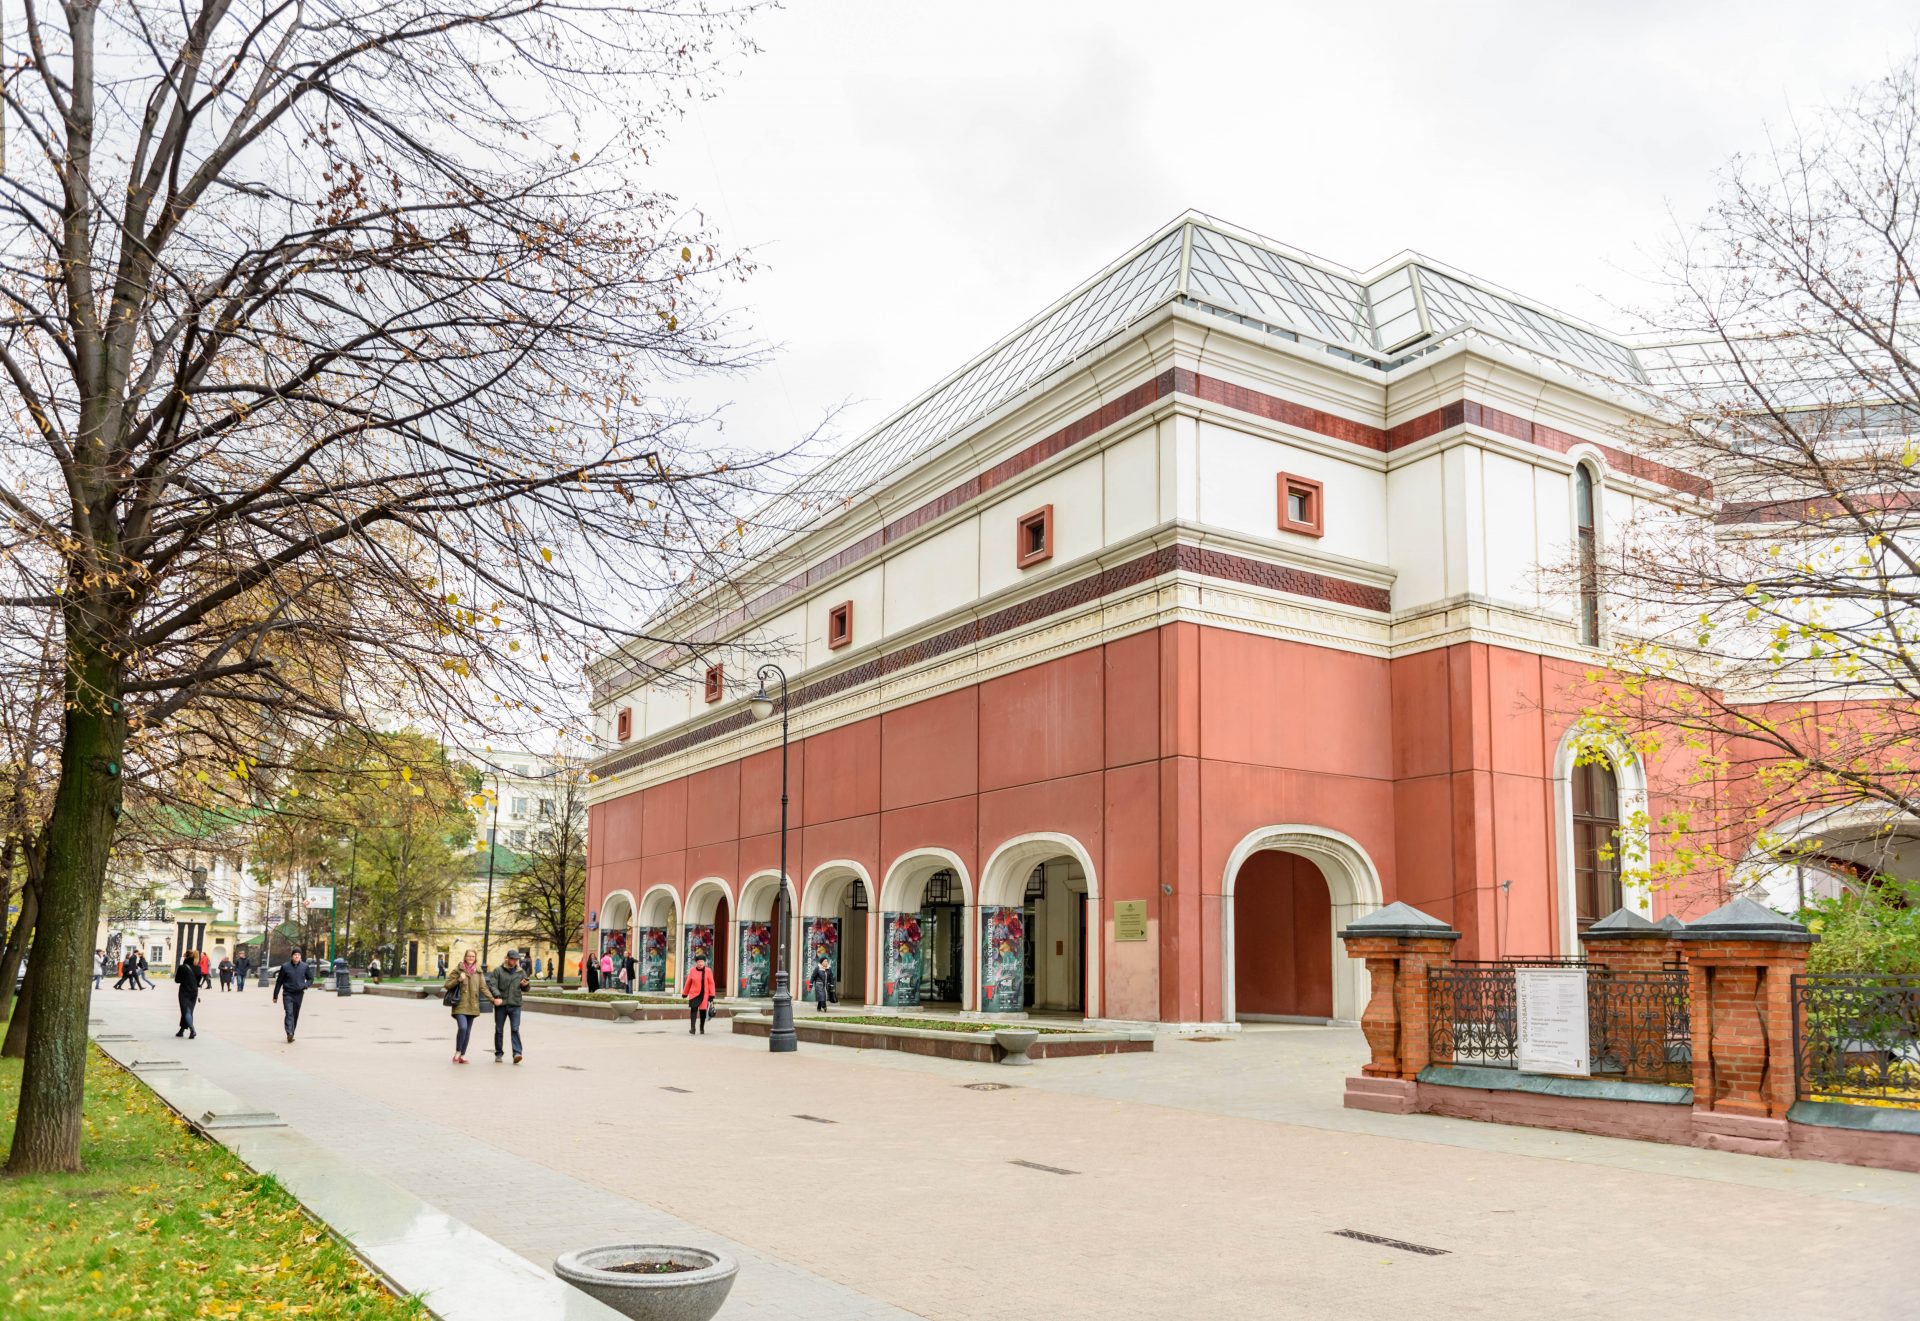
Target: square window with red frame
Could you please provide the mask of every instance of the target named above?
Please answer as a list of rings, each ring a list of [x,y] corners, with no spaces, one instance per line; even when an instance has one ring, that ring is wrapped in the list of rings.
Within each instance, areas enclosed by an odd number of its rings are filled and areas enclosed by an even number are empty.
[[[1282,530],[1315,537],[1323,536],[1324,531],[1323,485],[1320,481],[1282,472],[1278,477],[1278,527]]]
[[[724,694],[724,665],[716,664],[707,669],[705,675],[705,701],[710,704],[720,701]]]
[[[851,642],[853,634],[853,602],[847,601],[831,608],[828,615],[827,636],[827,644],[830,649],[836,649],[847,646]]]
[[[631,738],[632,730],[632,711],[630,707],[621,707],[616,714],[616,740],[622,742],[627,741]]]
[[[1053,551],[1053,506],[1047,505],[1019,518],[1017,525],[1017,567],[1024,568],[1051,558]]]

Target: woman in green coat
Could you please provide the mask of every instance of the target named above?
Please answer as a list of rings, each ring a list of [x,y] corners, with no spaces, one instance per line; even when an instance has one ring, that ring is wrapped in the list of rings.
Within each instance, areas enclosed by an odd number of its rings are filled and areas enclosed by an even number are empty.
[[[490,994],[476,952],[468,950],[458,968],[447,979],[443,987],[444,997],[457,1024],[456,1041],[453,1062],[460,1065],[467,1062],[465,1055],[474,1020],[491,1006],[500,1002]]]

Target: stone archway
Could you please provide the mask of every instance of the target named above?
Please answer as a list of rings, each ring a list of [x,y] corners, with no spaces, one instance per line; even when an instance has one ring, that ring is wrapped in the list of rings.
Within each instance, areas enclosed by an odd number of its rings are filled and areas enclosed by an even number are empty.
[[[1101,960],[1104,932],[1098,878],[1089,853],[1072,835],[1036,831],[1004,842],[992,853],[982,870],[980,908],[982,965],[978,1001],[984,1011],[1017,1012],[1026,1009],[1075,1013],[1091,1018],[1099,1015],[1102,1002]],[[1008,936],[1018,930],[1020,949]]]
[[[923,848],[905,853],[891,866],[881,887],[878,923],[879,1003],[911,1008],[925,1002],[923,992],[953,999],[949,1002],[969,1010],[976,1007],[979,945],[978,914],[971,877],[958,855],[944,848]],[[936,891],[947,896],[936,903],[928,898]]]
[[[691,970],[696,954],[704,954],[714,974],[716,988],[728,987],[729,949],[732,942],[731,922],[732,896],[727,883],[719,877],[706,877],[696,882],[688,891],[682,935],[682,968]]]
[[[836,992],[842,1003],[870,1004],[871,974],[876,962],[870,955],[876,944],[872,931],[877,897],[865,867],[848,860],[834,860],[817,867],[808,877],[800,903],[801,933],[794,991],[796,1000],[804,995],[816,956],[826,954],[834,975]]]
[[[642,897],[639,910],[639,926],[636,933],[637,956],[639,963],[639,990],[664,992],[677,985],[679,970],[677,955],[680,909],[679,898],[672,886],[662,883],[650,888]]]
[[[1325,950],[1324,963],[1318,949],[1292,952],[1293,967],[1323,970],[1326,1004],[1334,1021],[1357,1022],[1369,995],[1364,963],[1348,957],[1337,933],[1355,919],[1379,908],[1383,900],[1378,871],[1358,842],[1337,831],[1308,825],[1276,825],[1248,833],[1233,850],[1226,864],[1222,889],[1222,956],[1223,1018],[1238,1022],[1240,1010],[1236,973],[1241,961],[1237,892],[1244,873],[1257,884],[1274,879],[1277,872],[1285,871],[1289,903],[1299,903],[1301,912],[1316,916],[1304,938]],[[1313,900],[1295,899],[1295,892],[1313,879],[1310,873],[1317,873],[1326,890],[1324,910]],[[1257,863],[1249,874],[1247,863],[1261,853],[1285,854],[1307,863],[1311,872],[1302,872],[1297,864]],[[1298,924],[1289,929],[1289,939],[1300,935]]]
[[[772,997],[774,971],[778,953],[775,946],[778,935],[773,925],[779,886],[779,873],[773,869],[752,874],[741,884],[735,924],[733,993],[747,998],[762,999]],[[787,951],[797,950],[797,920],[789,924]],[[800,982],[790,979],[790,993],[796,997],[802,993]],[[789,902],[794,898],[790,887]]]

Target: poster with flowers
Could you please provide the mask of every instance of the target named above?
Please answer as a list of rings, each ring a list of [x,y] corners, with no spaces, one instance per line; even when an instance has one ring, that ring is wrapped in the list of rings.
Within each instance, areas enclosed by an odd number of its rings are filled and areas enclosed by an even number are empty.
[[[646,927],[640,929],[640,950],[639,954],[641,985],[643,991],[662,992],[666,989],[665,972],[667,944],[667,930],[663,927]]]
[[[740,924],[740,994],[749,997],[764,997],[771,994],[772,926],[766,922],[747,921]]]
[[[1024,922],[1022,910],[1017,907],[982,907],[983,952],[982,961],[982,1010],[988,1012],[1018,1012],[1024,1008]]]
[[[919,915],[912,913],[890,913],[885,915],[885,943],[883,963],[883,1003],[894,1006],[918,1006],[920,1002],[921,946],[922,929]]]
[[[836,918],[813,918],[807,920],[805,943],[807,954],[806,964],[797,971],[794,995],[811,995],[811,976],[823,957],[829,965],[830,985],[837,986],[840,974],[840,920]]]
[[[714,966],[714,928],[710,925],[687,925],[686,930],[686,971],[690,973],[697,959],[705,959],[710,969]]]

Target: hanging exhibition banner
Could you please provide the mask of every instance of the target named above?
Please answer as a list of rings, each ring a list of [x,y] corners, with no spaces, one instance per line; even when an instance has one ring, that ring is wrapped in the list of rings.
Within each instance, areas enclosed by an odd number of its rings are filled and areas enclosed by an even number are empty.
[[[667,930],[663,927],[646,927],[640,929],[640,973],[643,991],[662,992],[666,989],[665,972],[667,945]]]
[[[884,915],[883,1003],[888,1005],[914,1007],[920,1004],[921,946],[921,921],[916,913],[889,913]]]
[[[796,997],[811,995],[810,978],[821,959],[827,959],[830,971],[830,985],[838,986],[840,974],[840,920],[836,918],[807,918],[805,934],[806,962],[803,968],[797,969],[792,992]]]
[[[982,989],[981,1009],[986,1012],[1018,1012],[1024,1008],[1024,920],[1021,908],[988,906],[981,909],[983,944],[981,967]]]
[[[1517,1038],[1516,1063],[1518,1071],[1590,1076],[1587,970],[1577,967],[1515,968]]]
[[[771,995],[772,926],[766,922],[747,921],[740,924],[740,961],[739,994],[749,997],[765,997]]]

